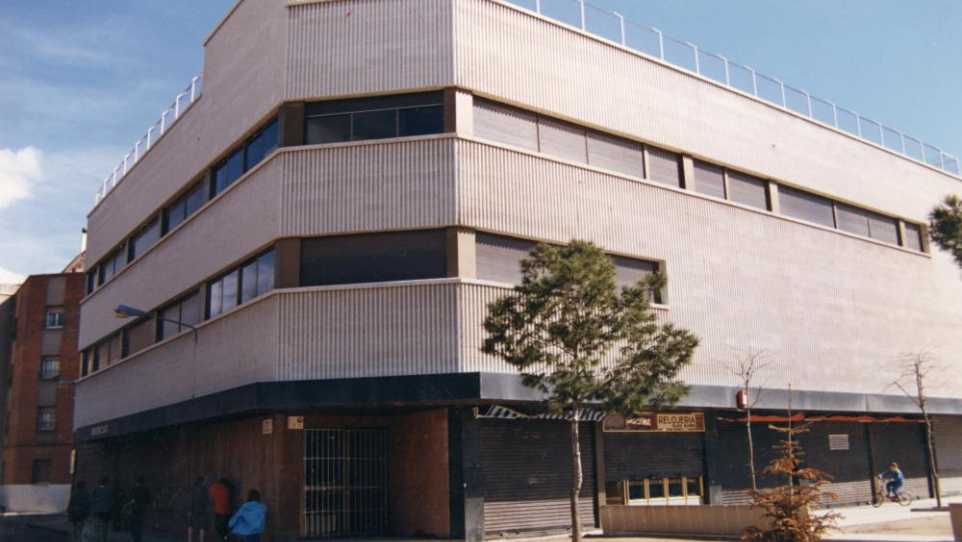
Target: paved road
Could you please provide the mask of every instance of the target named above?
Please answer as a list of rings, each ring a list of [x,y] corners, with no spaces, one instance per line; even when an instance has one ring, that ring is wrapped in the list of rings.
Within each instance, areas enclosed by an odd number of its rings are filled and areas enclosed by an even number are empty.
[[[69,537],[46,530],[28,526],[29,523],[37,523],[37,516],[0,516],[0,542],[69,542]]]

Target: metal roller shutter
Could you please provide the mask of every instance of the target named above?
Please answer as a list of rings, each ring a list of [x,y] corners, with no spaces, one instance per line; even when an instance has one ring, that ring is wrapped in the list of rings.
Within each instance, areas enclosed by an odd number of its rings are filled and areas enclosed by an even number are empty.
[[[935,441],[937,464],[940,475],[956,477],[962,476],[962,417],[940,417],[934,418],[933,431]]]
[[[519,109],[483,99],[474,99],[474,135],[479,138],[495,141],[527,149],[535,152],[539,150],[537,115]]]
[[[825,489],[838,495],[838,499],[828,504],[837,505],[867,503],[871,502],[873,489],[871,468],[865,424],[847,422],[818,422],[811,425],[808,432],[800,434],[800,442],[804,450],[805,465],[822,471],[832,476],[832,483]]]
[[[565,421],[484,420],[482,424],[482,455],[485,533],[489,535],[527,531],[564,529],[570,526],[570,490],[573,478],[570,448],[570,427]],[[584,475],[580,501],[580,515],[583,526],[597,526],[594,429],[592,424],[581,424],[582,467]]]
[[[870,425],[869,430],[871,437],[871,447],[876,471],[881,471],[893,462],[897,462],[906,478],[906,487],[917,498],[927,498],[930,492],[928,485],[928,471],[924,438],[924,426],[920,423],[876,423]]]
[[[606,481],[635,480],[653,477],[698,477],[703,475],[704,467],[703,455],[704,441],[704,433],[629,433],[610,432],[605,434],[604,447]]]

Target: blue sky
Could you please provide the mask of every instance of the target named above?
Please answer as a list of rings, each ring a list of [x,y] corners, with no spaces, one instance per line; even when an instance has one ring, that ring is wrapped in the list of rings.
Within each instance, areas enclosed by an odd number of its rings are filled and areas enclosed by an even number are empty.
[[[80,233],[100,182],[202,67],[204,38],[231,6],[234,0],[165,0],[161,2],[121,0],[34,0],[27,2],[0,0],[0,283],[15,281],[19,275],[59,271],[79,249]],[[962,153],[962,60],[962,1],[947,0],[591,0],[595,4],[725,56],[936,145],[955,155]]]

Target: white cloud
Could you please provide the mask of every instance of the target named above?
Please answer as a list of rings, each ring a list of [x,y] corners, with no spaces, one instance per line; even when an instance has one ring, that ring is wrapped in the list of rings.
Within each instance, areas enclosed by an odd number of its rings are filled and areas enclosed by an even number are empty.
[[[31,183],[40,180],[43,176],[41,165],[42,152],[32,147],[27,147],[17,151],[0,147],[0,209],[4,208],[19,200],[31,197]]]
[[[23,282],[26,277],[24,275],[16,273],[0,267],[0,284],[19,284]]]

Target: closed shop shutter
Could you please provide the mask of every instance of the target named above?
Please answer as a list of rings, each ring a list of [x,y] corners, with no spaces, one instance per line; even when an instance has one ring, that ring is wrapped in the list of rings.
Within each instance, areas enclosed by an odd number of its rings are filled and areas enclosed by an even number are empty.
[[[633,480],[655,477],[698,477],[703,475],[703,463],[704,433],[672,433],[608,432],[604,435],[605,472],[606,481]]]
[[[810,426],[809,431],[800,435],[800,442],[804,451],[805,466],[821,470],[832,477],[831,484],[824,489],[838,495],[838,499],[829,503],[833,505],[871,503],[873,488],[871,466],[868,449],[866,428],[865,424],[848,422],[817,422]]]
[[[898,464],[906,478],[906,488],[917,498],[927,498],[929,494],[928,479],[927,454],[924,442],[924,426],[920,423],[876,423],[870,425],[871,445],[876,470],[881,471],[894,462]]]
[[[565,422],[555,421],[499,420],[484,420],[482,426],[482,457],[484,500],[484,521],[486,534],[562,529],[570,526],[570,490],[573,478],[570,444],[570,426]],[[597,525],[595,510],[596,487],[593,424],[581,424],[581,444],[583,483],[580,498],[580,518],[585,526]]]
[[[940,475],[945,476],[962,477],[962,417],[940,417],[934,419],[933,429],[936,451],[937,464]]]

